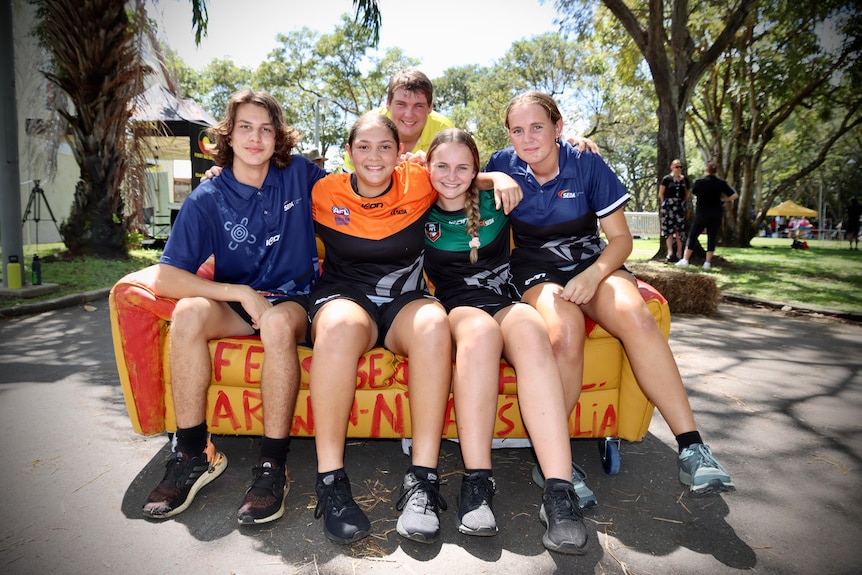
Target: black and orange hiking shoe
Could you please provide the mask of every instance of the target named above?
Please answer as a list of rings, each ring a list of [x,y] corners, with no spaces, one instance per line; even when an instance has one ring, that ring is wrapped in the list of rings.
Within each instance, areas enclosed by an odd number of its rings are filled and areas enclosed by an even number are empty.
[[[165,519],[175,516],[188,508],[199,490],[222,474],[227,466],[227,458],[208,441],[205,452],[190,458],[187,453],[179,452],[172,454],[166,465],[166,472],[162,481],[150,494],[142,510],[144,516],[155,519]]]
[[[289,478],[286,467],[279,466],[275,461],[269,458],[261,458],[257,467],[252,469],[253,479],[252,484],[247,491],[237,514],[237,519],[239,523],[244,525],[259,524],[273,521],[283,516],[285,508],[285,499],[289,489]]]

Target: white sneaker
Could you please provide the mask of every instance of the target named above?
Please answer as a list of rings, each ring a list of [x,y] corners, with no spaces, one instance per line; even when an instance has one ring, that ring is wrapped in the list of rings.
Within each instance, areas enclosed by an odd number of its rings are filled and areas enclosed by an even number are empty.
[[[685,259],[680,259],[679,261],[675,263],[676,266],[681,267],[685,267],[689,265],[689,260]]]
[[[710,270],[712,267],[711,263],[709,262],[705,262],[702,267],[705,270]]]

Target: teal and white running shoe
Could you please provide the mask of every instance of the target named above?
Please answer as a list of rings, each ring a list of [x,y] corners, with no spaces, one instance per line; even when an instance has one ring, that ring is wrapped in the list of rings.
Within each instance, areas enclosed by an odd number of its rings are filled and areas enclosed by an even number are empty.
[[[735,490],[735,486],[725,468],[715,460],[709,447],[703,444],[694,444],[682,450],[678,458],[679,468],[679,479],[682,484],[689,486],[692,495],[704,495]]]
[[[573,461],[572,466],[572,481],[576,493],[578,497],[578,507],[581,509],[587,509],[595,507],[598,505],[596,496],[590,488],[586,485],[585,481],[587,477],[586,471]],[[537,463],[532,470],[532,478],[538,487],[544,488],[545,479],[540,468]]]

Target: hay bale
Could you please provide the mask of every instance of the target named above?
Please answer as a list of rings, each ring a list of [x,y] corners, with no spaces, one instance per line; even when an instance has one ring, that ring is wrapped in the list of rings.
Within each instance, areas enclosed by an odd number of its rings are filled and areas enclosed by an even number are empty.
[[[681,268],[671,267],[658,262],[650,262],[643,264],[627,264],[628,268],[632,270],[638,278],[650,284],[663,294],[667,300],[672,313],[693,314],[711,316],[719,316],[718,307],[720,293],[715,278],[709,274],[696,271],[685,271]]]

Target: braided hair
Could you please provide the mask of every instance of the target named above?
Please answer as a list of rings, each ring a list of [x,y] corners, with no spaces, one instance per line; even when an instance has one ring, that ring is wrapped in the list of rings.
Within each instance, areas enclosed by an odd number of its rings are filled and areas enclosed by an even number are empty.
[[[457,128],[449,128],[441,131],[435,136],[430,145],[427,154],[427,162],[430,166],[435,149],[443,144],[449,143],[462,144],[469,149],[473,158],[474,175],[480,172],[480,158],[477,146],[471,135],[465,131]],[[479,195],[475,182],[475,175],[466,196],[465,211],[467,217],[466,232],[471,237],[470,248],[470,263],[475,264],[478,259],[480,218]]]

